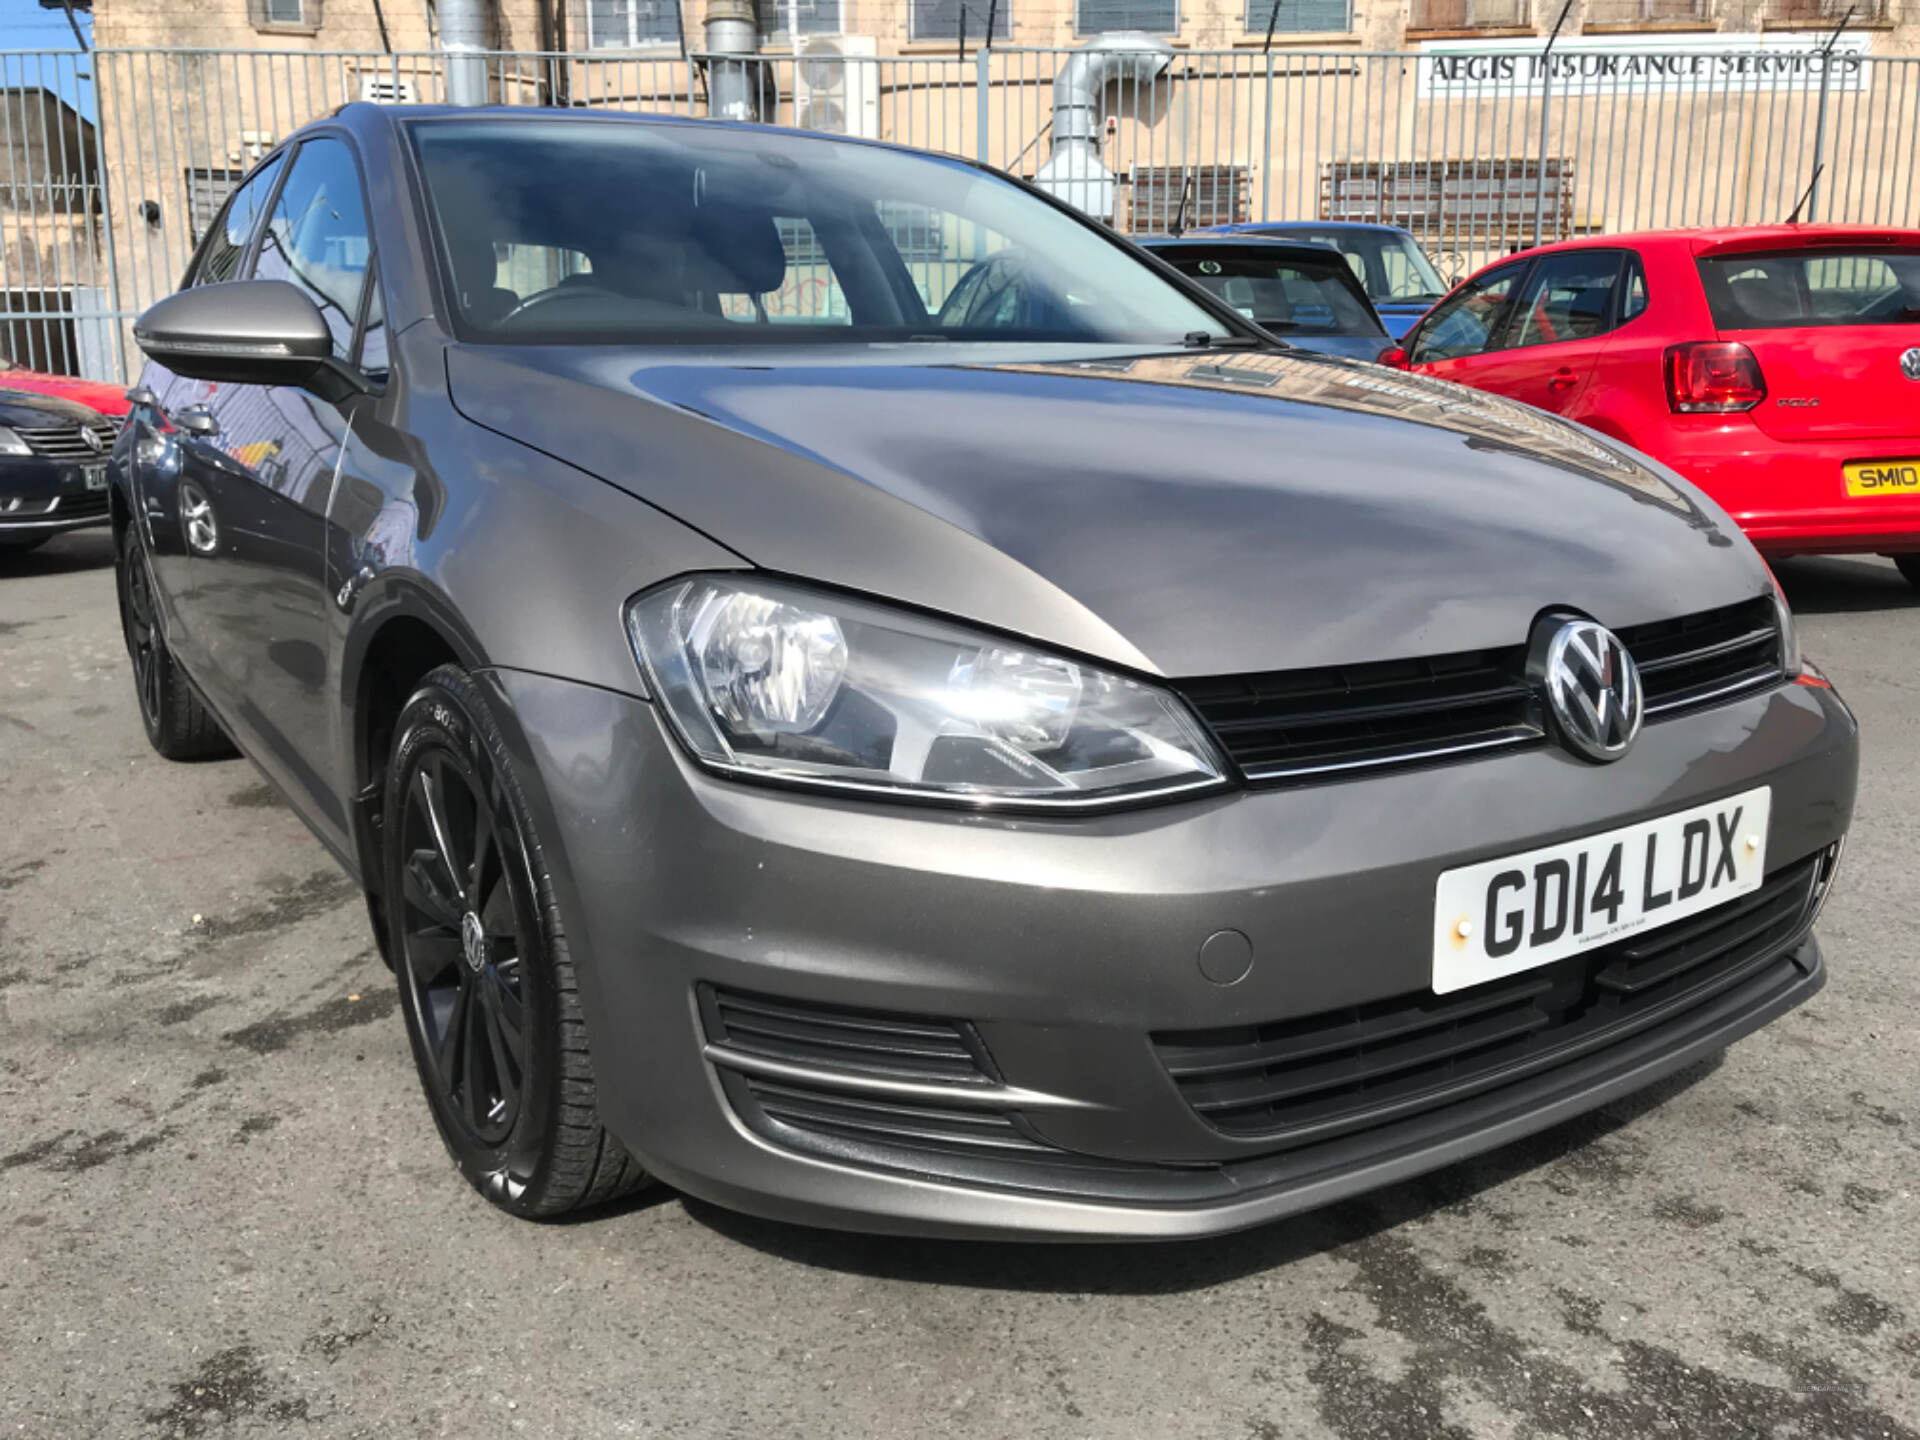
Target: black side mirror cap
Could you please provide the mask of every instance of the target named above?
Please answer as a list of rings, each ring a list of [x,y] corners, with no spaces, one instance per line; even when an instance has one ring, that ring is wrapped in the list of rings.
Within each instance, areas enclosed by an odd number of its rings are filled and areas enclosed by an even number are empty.
[[[195,379],[257,384],[305,386],[332,360],[333,339],[323,316],[306,291],[281,280],[246,280],[195,287],[161,300],[143,313],[134,324],[135,342],[154,360],[176,374]]]

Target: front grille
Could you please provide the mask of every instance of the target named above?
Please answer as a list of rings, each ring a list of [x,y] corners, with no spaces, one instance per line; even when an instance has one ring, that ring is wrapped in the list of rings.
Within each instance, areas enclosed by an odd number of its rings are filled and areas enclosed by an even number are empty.
[[[49,513],[56,518],[81,518],[107,515],[109,508],[108,494],[104,489],[63,495],[55,504],[49,506]]]
[[[1524,646],[1427,658],[1186,681],[1179,688],[1248,779],[1315,778],[1346,771],[1479,753],[1537,743],[1544,735],[1540,702],[1526,680]]]
[[[983,1049],[968,1027],[957,1022],[886,1012],[849,1009],[707,987],[700,994],[708,1039],[738,1054],[775,1063],[850,1072],[857,1075],[941,1084],[991,1084],[995,1081]]]
[[[1623,629],[1617,633],[1641,671],[1647,719],[1664,718],[1726,701],[1777,684],[1783,678],[1777,613],[1772,598],[1763,596],[1752,601],[1671,620]]]
[[[1695,917],[1535,970],[1444,996],[1425,991],[1288,1021],[1207,1031],[1160,1033],[1152,1038],[1160,1060],[1196,1113],[1223,1132],[1294,1146],[1403,1118],[1572,1059],[1709,1000],[1768,964],[1806,926],[1824,855],[1775,871],[1758,890]]]
[[[35,454],[49,458],[86,461],[103,459],[106,451],[111,450],[118,427],[116,423],[103,416],[86,424],[103,441],[103,449],[97,450],[85,439],[80,422],[73,422],[41,427],[16,427],[16,432]]]
[[[1527,675],[1527,646],[1515,646],[1404,660],[1179,681],[1176,685],[1247,779],[1257,783],[1309,782],[1359,771],[1449,761],[1541,744],[1546,734],[1541,698]],[[1617,632],[1642,671],[1648,720],[1663,719],[1735,699],[1781,682],[1778,625],[1772,600],[1763,598]]]

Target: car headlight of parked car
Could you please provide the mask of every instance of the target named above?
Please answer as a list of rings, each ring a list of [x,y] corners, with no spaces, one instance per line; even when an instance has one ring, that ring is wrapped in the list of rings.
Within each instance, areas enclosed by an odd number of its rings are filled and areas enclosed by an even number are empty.
[[[1209,736],[1177,697],[1155,686],[1026,645],[891,608],[754,577],[698,577],[670,583],[630,601],[626,620],[635,653],[673,730],[696,759],[715,771],[806,784],[981,803],[1084,807],[1219,786],[1227,770]]]
[[[33,453],[26,441],[12,428],[0,426],[0,456],[27,456]]]

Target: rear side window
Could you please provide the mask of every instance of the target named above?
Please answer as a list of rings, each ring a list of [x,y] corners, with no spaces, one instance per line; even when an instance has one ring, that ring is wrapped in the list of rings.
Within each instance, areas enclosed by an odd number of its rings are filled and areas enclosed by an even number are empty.
[[[1611,329],[1615,290],[1622,271],[1622,255],[1616,250],[1584,250],[1550,255],[1541,259],[1528,281],[1517,316],[1518,326],[1513,345],[1517,348],[1594,338]]]
[[[238,273],[256,217],[271,193],[274,180],[282,166],[282,157],[276,154],[236,190],[215,225],[192,283],[196,285],[222,282],[238,278]]]
[[[1920,323],[1920,252],[1863,249],[1859,250],[1803,250],[1786,253],[1704,257],[1697,265],[1716,327],[1722,330],[1775,329]]]
[[[1620,310],[1620,323],[1624,324],[1645,312],[1649,303],[1649,294],[1645,270],[1638,253],[1628,252],[1627,272]]]

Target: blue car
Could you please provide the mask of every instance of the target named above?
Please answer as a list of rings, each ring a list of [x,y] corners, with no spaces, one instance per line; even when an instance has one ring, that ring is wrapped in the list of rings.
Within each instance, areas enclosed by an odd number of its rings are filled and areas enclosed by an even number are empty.
[[[1404,229],[1380,224],[1324,221],[1258,222],[1218,226],[1189,234],[1231,234],[1261,236],[1332,247],[1346,257],[1391,336],[1398,341],[1449,288],[1412,235]]]
[[[1393,342],[1349,264],[1337,253],[1321,245],[1293,244],[1258,237],[1190,234],[1142,238],[1139,243],[1247,318],[1296,347],[1371,362]]]

